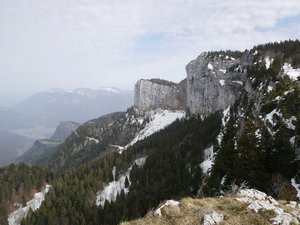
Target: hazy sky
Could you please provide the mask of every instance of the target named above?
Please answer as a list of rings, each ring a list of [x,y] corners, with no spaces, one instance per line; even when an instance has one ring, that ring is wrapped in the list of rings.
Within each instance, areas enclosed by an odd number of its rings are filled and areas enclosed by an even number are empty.
[[[54,87],[69,89],[80,87],[96,88],[106,86],[114,86],[131,90],[137,79],[158,77],[174,81],[181,81],[185,76],[185,65],[203,51],[212,50],[240,49],[251,48],[254,44],[287,39],[295,39],[300,37],[300,0],[120,0],[0,0],[0,106],[30,93]]]

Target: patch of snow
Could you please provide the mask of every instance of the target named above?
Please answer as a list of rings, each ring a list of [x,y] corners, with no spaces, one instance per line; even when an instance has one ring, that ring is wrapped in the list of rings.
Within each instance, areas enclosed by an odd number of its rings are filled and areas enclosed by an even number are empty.
[[[129,191],[129,190],[128,186],[126,189],[125,185],[126,177],[128,180],[130,185],[129,175],[129,171],[127,171],[124,175],[120,176],[118,180],[110,182],[107,186],[104,187],[103,191],[97,193],[96,200],[96,204],[97,206],[101,205],[103,207],[105,203],[106,199],[109,202],[115,201],[117,197],[117,195],[121,193],[122,191],[123,190],[126,195]]]
[[[279,101],[283,100],[284,99],[280,96],[276,96],[274,100]]]
[[[207,67],[209,68],[207,69],[213,70],[214,69],[211,63],[208,63]]]
[[[258,128],[255,132],[256,137],[259,139],[261,139],[261,133],[259,129]]]
[[[271,92],[273,89],[273,87],[272,86],[268,86],[267,89],[267,93]]]
[[[125,147],[117,145],[108,145],[111,147],[117,148],[120,154],[124,151]]]
[[[258,89],[260,92],[264,86],[263,82],[262,84],[261,82],[260,85]]]
[[[225,80],[221,80],[223,79],[219,80],[219,84],[222,86],[226,85],[225,84]]]
[[[292,122],[297,120],[298,119],[294,116],[290,117],[292,118],[287,119],[283,119],[284,122],[287,127],[288,128],[292,130],[295,130],[296,127]]]
[[[295,144],[295,136],[291,137],[289,141],[290,141],[291,145],[294,146]]]
[[[223,127],[225,127],[228,122],[230,118],[230,105],[228,108],[223,111],[222,124]]]
[[[45,196],[49,191],[51,187],[51,185],[46,185],[44,189],[40,192],[34,194],[34,198],[26,203],[26,206],[17,210],[13,212],[8,215],[8,224],[11,225],[20,225],[22,220],[28,215],[28,213],[30,210],[35,211],[40,207],[45,198]]]
[[[203,173],[207,174],[212,166],[214,157],[213,146],[213,145],[208,148],[204,150],[204,160],[200,165],[201,169],[202,167]]]
[[[275,109],[269,113],[265,116],[265,121],[267,121],[273,126],[277,125],[276,124],[273,120],[273,115],[278,114],[276,115],[281,115],[280,111],[279,111],[276,109]]]
[[[142,125],[144,121],[144,118],[139,118],[138,121],[139,124]]]
[[[236,83],[240,85],[243,85],[243,82],[241,81],[233,81],[231,82]]]
[[[112,93],[120,94],[121,93],[120,90],[119,90],[115,88],[107,87],[103,87],[98,90],[109,92]]]
[[[161,209],[167,206],[176,207],[180,206],[179,205],[179,202],[174,200],[167,200],[165,204],[164,204],[154,211],[154,215],[157,216],[162,216]]]
[[[230,118],[230,105],[228,108],[223,111],[222,117],[221,122],[222,120],[222,126],[221,131],[217,138],[218,142],[219,146],[220,145],[223,137],[223,132]]]
[[[296,183],[296,182],[295,178],[292,178],[291,181],[292,186],[296,189],[297,193],[297,198],[300,199],[300,184]]]
[[[238,67],[234,69],[234,72],[237,72],[242,70],[241,66],[239,65]]]
[[[112,170],[113,180],[114,181],[115,181],[116,175],[116,167],[114,166]]]
[[[283,118],[283,116],[281,112],[279,110],[275,109],[273,111],[266,115],[264,121],[266,122],[264,123],[269,122],[273,127],[277,124],[276,123],[273,119],[273,117],[275,114],[279,117],[280,117],[282,121],[283,121],[287,128],[292,129],[290,130],[295,130],[296,127],[295,126],[292,122],[297,120],[295,116],[290,117],[292,118],[287,119]],[[271,135],[274,135],[275,133],[271,131],[269,127],[267,125],[268,130]],[[279,97],[278,95],[276,98],[276,100],[278,96]]]
[[[99,140],[95,138],[91,137],[87,137],[88,140],[91,141],[95,142],[97,145],[99,142]]]
[[[146,161],[146,157],[143,157],[139,158],[135,160],[135,164],[139,167],[143,167]]]
[[[265,60],[266,68],[269,69],[271,64],[273,61],[274,60],[269,57],[265,57]]]
[[[291,89],[289,90],[284,92],[284,95],[286,95],[293,92],[294,90],[295,89]]]
[[[212,212],[205,215],[204,214],[203,225],[215,225],[221,223],[224,218],[224,216],[223,215],[218,213],[214,211],[212,211]]]
[[[100,206],[100,204],[103,208],[105,201],[112,202],[116,201],[118,195],[121,194],[121,193],[123,189],[125,196],[129,191],[129,187],[131,184],[130,177],[130,173],[134,164],[138,165],[136,166],[142,167],[146,161],[146,157],[142,157],[135,160],[132,166],[129,167],[125,174],[121,175],[118,180],[115,179],[116,177],[116,168],[114,167],[112,171],[113,174],[114,180],[107,185],[106,185],[102,191],[97,192],[96,199],[96,206]],[[126,179],[127,178],[129,185],[128,187],[125,187],[125,183]]]
[[[292,65],[288,63],[284,63],[283,67],[284,73],[285,74],[289,76],[291,78],[289,79],[296,80],[297,80],[298,76],[300,76],[300,68],[296,69],[295,69],[291,66]]]
[[[85,96],[90,97],[88,98],[93,98],[97,97],[98,93],[98,91],[93,89],[87,88],[76,88],[78,89],[74,89],[73,92],[74,93],[78,95]]]
[[[78,88],[73,90],[72,93],[74,93],[81,96],[85,96],[91,98],[95,98],[100,95],[107,94],[105,95],[112,94],[119,94],[122,92],[119,89],[110,87],[103,87],[98,89],[82,88]]]
[[[162,110],[156,110],[150,112],[150,123],[146,124],[145,128],[140,131],[136,135],[136,136],[130,143],[125,146],[125,149],[134,144],[138,141],[142,140],[147,137],[164,128],[172,123],[177,119],[181,119],[185,116],[185,112],[183,111]]]
[[[226,175],[222,177],[220,184],[223,185],[224,185],[224,184],[226,180]]]

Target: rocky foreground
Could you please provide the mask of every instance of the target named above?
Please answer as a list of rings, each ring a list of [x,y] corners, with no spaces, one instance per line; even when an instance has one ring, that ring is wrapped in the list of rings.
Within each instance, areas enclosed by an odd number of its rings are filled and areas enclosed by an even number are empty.
[[[228,225],[241,224],[245,225],[260,224],[279,224],[283,225],[296,224],[300,224],[300,204],[295,201],[278,201],[262,192],[254,189],[243,189],[233,196],[222,196],[218,198],[205,198],[199,199],[185,198],[180,201],[168,200],[155,209],[149,212],[144,218],[133,221],[122,223],[122,225],[165,224],[176,224],[180,225],[199,224],[207,225],[224,224]]]

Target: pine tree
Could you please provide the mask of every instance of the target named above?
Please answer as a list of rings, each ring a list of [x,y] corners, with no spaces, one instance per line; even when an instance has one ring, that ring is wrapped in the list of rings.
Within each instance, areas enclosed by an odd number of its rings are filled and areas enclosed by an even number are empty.
[[[259,141],[255,134],[256,128],[255,124],[253,120],[249,118],[246,122],[244,132],[240,139],[238,143],[239,155],[238,167],[238,171],[236,174],[238,184],[246,181],[249,186],[257,188],[260,190],[264,190],[265,184],[266,179],[268,178],[268,174],[265,169],[263,165],[263,152]]]

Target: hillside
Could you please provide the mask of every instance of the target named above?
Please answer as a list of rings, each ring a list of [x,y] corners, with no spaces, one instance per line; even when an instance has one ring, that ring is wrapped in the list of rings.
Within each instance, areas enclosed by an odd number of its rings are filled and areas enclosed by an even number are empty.
[[[300,42],[296,40],[257,46],[243,52],[230,51],[210,52],[203,53],[186,66],[187,78],[178,84],[172,84],[155,80],[140,80],[135,87],[135,104],[125,112],[112,113],[84,123],[58,147],[54,154],[41,163],[44,168],[58,173],[52,181],[51,188],[39,210],[29,214],[22,222],[23,225],[50,224],[76,225],[93,224],[118,224],[123,221],[134,220],[143,216],[162,202],[169,199],[183,199],[179,205],[187,202],[199,210],[198,205],[203,205],[223,213],[228,224],[236,224],[228,219],[232,213],[237,212],[237,222],[249,217],[249,224],[269,224],[271,218],[277,216],[272,212],[253,214],[247,209],[247,205],[235,201],[231,198],[217,199],[189,199],[197,197],[216,197],[228,192],[233,183],[240,185],[246,182],[249,187],[257,189],[278,200],[290,201],[300,197],[298,191],[300,178],[299,157],[300,113],[299,60]],[[148,223],[171,222],[172,216],[152,219],[150,215]],[[177,212],[178,221],[184,220],[186,213]],[[279,202],[283,208],[285,203]],[[202,221],[201,217],[196,219]]]
[[[34,140],[28,138],[17,134],[15,133],[3,130],[0,130],[0,167],[5,166],[15,161],[15,159],[30,148],[34,141]]]
[[[27,151],[20,155],[18,157],[15,161],[16,162],[24,162],[30,164],[36,164],[41,165],[50,158],[50,156],[54,154],[56,151],[59,145],[74,131],[79,127],[79,124],[75,122],[67,121],[63,121],[65,122],[60,122],[51,138],[50,139],[46,139],[36,140],[31,147]]]

